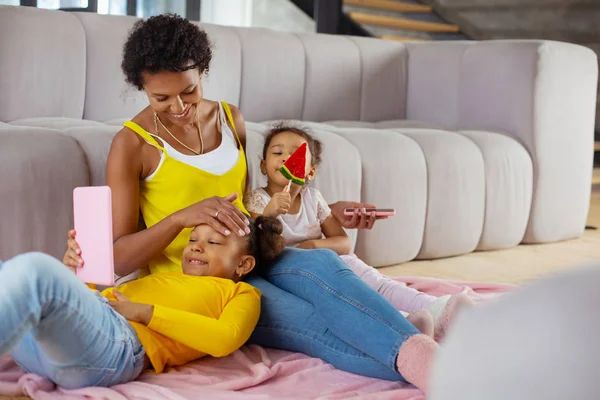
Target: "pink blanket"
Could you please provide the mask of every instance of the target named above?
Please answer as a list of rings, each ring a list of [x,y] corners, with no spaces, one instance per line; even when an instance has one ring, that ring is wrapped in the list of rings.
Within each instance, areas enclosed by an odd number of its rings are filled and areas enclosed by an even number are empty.
[[[178,368],[174,368],[163,374],[144,373],[134,382],[109,388],[86,388],[75,390],[65,390],[56,387],[46,379],[30,374],[25,374],[8,358],[0,358],[0,396],[19,396],[26,395],[40,400],[61,399],[65,400],[86,399],[109,399],[122,400],[133,399],[166,400],[209,398],[214,400],[225,399],[337,399],[380,399],[411,400],[424,399],[423,394],[411,385],[364,377],[341,371],[322,361],[302,354],[263,348],[250,344],[227,357],[219,359],[206,358]],[[428,278],[401,277],[396,279],[418,290],[437,296],[462,292],[467,293],[477,302],[492,298],[513,288],[507,285],[454,282]]]

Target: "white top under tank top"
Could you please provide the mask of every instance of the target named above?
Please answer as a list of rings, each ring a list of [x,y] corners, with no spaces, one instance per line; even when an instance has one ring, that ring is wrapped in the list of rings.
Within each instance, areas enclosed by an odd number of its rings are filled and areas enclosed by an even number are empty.
[[[160,141],[163,145],[167,154],[172,158],[189,165],[216,175],[221,175],[227,172],[237,163],[239,156],[238,142],[236,137],[227,123],[226,124],[225,113],[220,102],[219,102],[219,116],[222,129],[221,130],[222,137],[220,145],[214,150],[204,154],[198,155],[191,155],[183,154],[172,147],[164,140],[149,132],[152,136]],[[164,160],[165,155],[162,151],[159,164],[155,171],[144,179],[149,180],[154,176],[160,168]]]

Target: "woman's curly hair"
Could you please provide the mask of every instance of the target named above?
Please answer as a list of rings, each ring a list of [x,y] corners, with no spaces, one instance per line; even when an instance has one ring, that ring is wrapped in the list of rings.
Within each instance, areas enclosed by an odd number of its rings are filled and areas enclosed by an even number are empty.
[[[163,14],[137,21],[134,25],[123,48],[123,57],[121,67],[127,82],[142,91],[143,87],[142,72],[156,73],[164,70],[179,72],[194,68],[198,68],[201,73],[208,72],[212,54],[211,43],[205,31],[186,19],[174,14]]]

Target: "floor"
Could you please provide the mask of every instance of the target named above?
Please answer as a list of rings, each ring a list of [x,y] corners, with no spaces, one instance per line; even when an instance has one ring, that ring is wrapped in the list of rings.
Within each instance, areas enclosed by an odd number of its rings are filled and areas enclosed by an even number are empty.
[[[561,270],[569,269],[588,262],[600,260],[600,230],[586,230],[584,236],[578,239],[557,243],[538,245],[522,245],[512,249],[489,252],[479,252],[457,257],[432,261],[416,261],[379,269],[385,274],[391,276],[404,276],[402,275],[432,277],[481,282],[492,282],[516,284],[521,284],[537,277]],[[600,227],[600,186],[594,188],[591,199],[588,225]]]
[[[405,275],[444,278],[465,281],[494,282],[516,284],[521,284],[540,276],[557,271],[572,268],[577,265],[595,260],[600,260],[600,230],[586,230],[583,238],[558,243],[539,245],[524,245],[513,249],[491,252],[474,253],[458,257],[432,261],[415,261],[396,266],[379,269],[384,273],[391,276],[398,276]],[[592,194],[588,224],[593,226],[600,227],[600,184]],[[26,400],[26,397],[4,397],[0,396],[0,400]]]

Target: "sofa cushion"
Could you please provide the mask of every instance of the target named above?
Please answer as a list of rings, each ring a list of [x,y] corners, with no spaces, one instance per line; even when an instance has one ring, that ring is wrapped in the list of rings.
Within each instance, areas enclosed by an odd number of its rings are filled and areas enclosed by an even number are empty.
[[[361,92],[361,66],[360,52],[354,43],[345,37],[338,35],[330,35],[320,36],[309,34],[298,34],[306,54],[306,73],[304,81],[304,99],[301,119],[318,122],[331,119],[360,120],[361,104],[360,96]]]
[[[262,152],[264,140],[264,134],[267,129],[267,126],[262,124],[246,122],[246,155],[248,163],[248,183],[251,190],[258,187],[262,187],[266,185],[266,180],[260,170],[260,162],[262,158]]]
[[[408,44],[409,53],[408,68],[410,77],[407,89],[407,108],[406,119],[429,121],[449,130],[468,128],[460,125],[460,85],[462,77],[461,72],[463,56],[474,42],[449,41],[443,42],[433,42],[428,43]],[[439,65],[439,60],[443,60],[443,65]]]
[[[483,231],[476,250],[493,250],[507,248],[518,245],[523,239],[529,218],[533,188],[533,164],[530,156],[523,146],[514,139],[505,135],[482,131],[461,131],[460,133],[474,142],[479,148],[483,156],[485,172],[485,211]]]
[[[15,126],[36,127],[53,129],[58,130],[63,130],[75,127],[104,126],[102,124],[95,121],[80,119],[54,117],[49,117],[45,118],[31,118],[15,120],[10,122],[11,125]]]
[[[88,185],[88,172],[83,153],[75,141],[63,133],[53,130],[40,128],[11,126],[0,129],[0,180],[2,184],[2,201],[0,201],[0,213],[3,219],[0,225],[0,259],[6,259],[27,251],[43,251],[62,259],[66,246],[67,231],[73,227],[72,208],[72,194],[75,187]]]
[[[121,69],[122,49],[129,32],[137,18],[125,16],[99,15],[100,14],[83,12],[81,13],[73,13],[79,20],[85,31],[87,66],[84,119],[100,121],[122,117],[127,117],[131,118],[149,104],[146,94],[127,85]]]
[[[406,118],[407,87],[408,77],[408,51],[405,43],[362,37],[346,37],[354,43],[359,52],[361,69],[360,78],[360,114],[358,119],[364,121],[383,121],[393,119]]]
[[[133,114],[132,116],[123,118],[118,118],[107,120],[103,122],[106,125],[123,127],[124,123],[130,120],[135,116]]]
[[[71,118],[82,118],[85,92],[86,57],[85,34],[78,20],[72,14],[28,7],[0,6],[0,93],[0,121],[6,121],[29,118],[61,116]]]
[[[74,139],[82,149],[89,172],[89,181],[91,186],[101,186],[106,184],[106,165],[111,144],[116,133],[120,131],[121,127],[117,126],[91,126],[89,127],[81,127],[66,129],[64,133]]]
[[[337,127],[359,128],[382,129],[407,128],[417,128],[438,129],[441,127],[431,122],[408,120],[386,120],[377,122],[359,121],[338,120],[336,121],[327,121],[323,123]]]
[[[306,57],[303,45],[296,35],[264,29],[239,28],[239,33],[243,51],[242,85],[240,105],[246,119],[252,121],[280,118],[296,119],[301,118],[304,103],[304,87],[306,72]],[[280,56],[285,53],[285,57]]]
[[[396,131],[414,140],[420,147],[424,154],[427,166],[427,212],[423,242],[418,258],[425,259],[447,257],[470,252],[476,249],[482,234],[485,209],[485,173],[482,153],[472,141],[457,133],[448,131],[410,128],[403,128]]]
[[[409,44],[409,72],[407,118],[435,122],[449,130],[465,129],[503,132],[519,141],[531,155],[535,175],[532,202],[528,225],[523,241],[529,243],[537,243],[569,239],[581,236],[585,226],[591,189],[592,149],[598,67],[598,59],[594,52],[588,48],[567,43],[533,40],[500,40],[502,41],[460,42],[453,41]]]
[[[243,50],[241,43],[240,35],[236,28],[207,24],[203,24],[199,23],[198,25],[205,30],[213,46],[213,56],[208,74],[203,77],[203,83],[204,97],[218,101],[225,101],[236,106],[240,105],[240,96],[242,84],[242,74],[243,70],[242,66]]]
[[[369,264],[376,266],[387,266],[411,260],[419,254],[423,241],[427,208],[427,166],[425,157],[418,143],[411,138],[393,131],[358,128],[337,128],[333,131],[353,144],[360,154],[362,183],[360,198],[348,198],[348,200],[358,200],[375,205],[380,208],[396,208],[396,216],[377,223],[371,231],[359,231],[356,254]],[[352,155],[345,153],[338,154],[337,158],[348,161]],[[328,150],[336,153],[336,148]]]
[[[570,239],[582,236],[586,224],[591,190],[591,171],[593,164],[593,149],[595,114],[596,85],[598,73],[598,60],[594,52],[585,47],[573,45],[569,43],[529,41],[515,43],[511,41],[479,42],[467,50],[461,61],[462,73],[459,95],[461,128],[505,132],[520,142],[531,155],[535,173],[534,191],[528,226],[523,242],[536,243]]]

